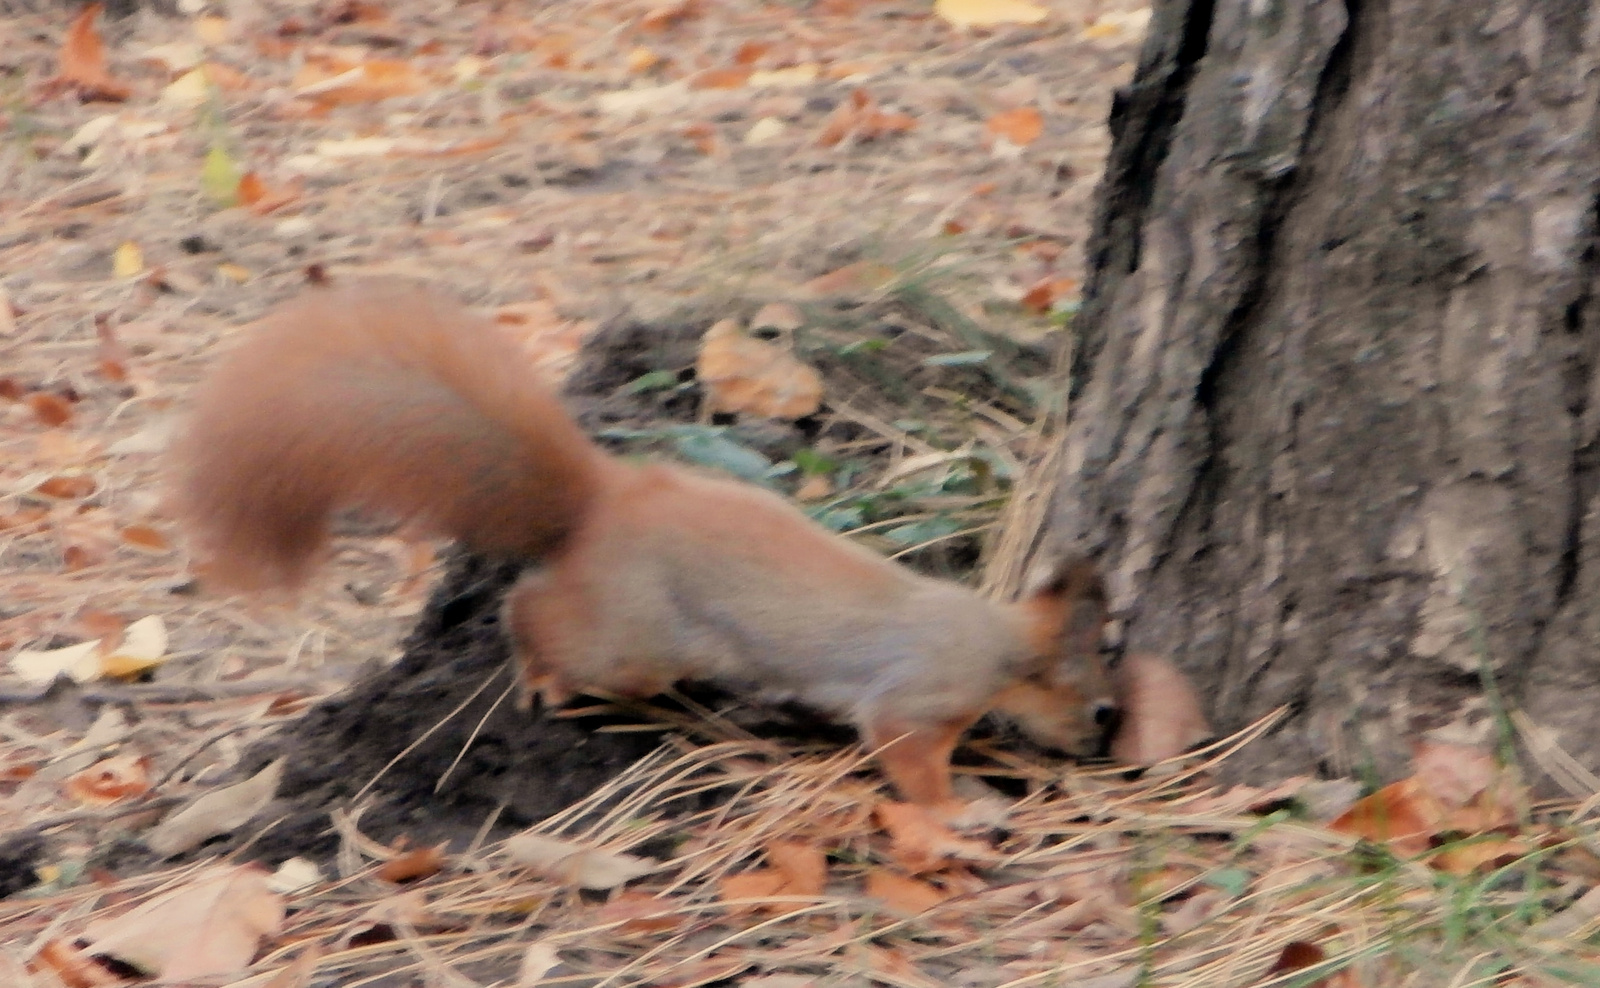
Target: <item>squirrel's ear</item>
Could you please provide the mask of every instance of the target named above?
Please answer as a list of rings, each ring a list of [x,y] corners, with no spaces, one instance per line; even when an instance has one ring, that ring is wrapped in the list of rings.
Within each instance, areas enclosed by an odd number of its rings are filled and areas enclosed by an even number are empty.
[[[1039,657],[1082,657],[1097,655],[1104,626],[1108,618],[1107,596],[1097,568],[1091,561],[1077,556],[1055,560],[1031,573],[1019,604],[1028,616],[1030,641]]]

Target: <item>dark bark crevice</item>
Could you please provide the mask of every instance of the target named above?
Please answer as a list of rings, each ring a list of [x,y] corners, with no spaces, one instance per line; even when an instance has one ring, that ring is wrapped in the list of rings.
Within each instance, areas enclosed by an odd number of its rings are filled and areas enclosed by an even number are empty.
[[[1133,82],[1115,92],[1108,122],[1113,144],[1097,196],[1097,211],[1087,249],[1089,261],[1079,326],[1101,327],[1106,288],[1137,268],[1141,252],[1141,236],[1155,191],[1158,174],[1170,151],[1172,136],[1185,111],[1191,83],[1206,53],[1215,11],[1215,0],[1170,0],[1157,4],[1150,33]],[[1075,392],[1105,336],[1091,330],[1075,349],[1069,387]],[[1176,28],[1168,26],[1173,19],[1180,21]]]

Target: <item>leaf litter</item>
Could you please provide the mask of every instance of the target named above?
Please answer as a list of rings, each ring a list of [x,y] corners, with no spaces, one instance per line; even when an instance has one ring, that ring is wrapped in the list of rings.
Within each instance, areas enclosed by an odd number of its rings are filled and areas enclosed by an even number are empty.
[[[396,642],[426,593],[416,557],[349,538],[293,616],[189,595],[185,563],[162,507],[154,460],[208,347],[296,286],[308,261],[336,272],[433,276],[526,334],[531,356],[560,374],[618,296],[648,312],[709,295],[753,342],[782,352],[734,368],[733,381],[759,397],[746,414],[790,412],[819,374],[825,425],[849,434],[792,461],[819,518],[882,548],[935,547],[990,527],[1020,468],[1046,458],[1051,411],[1036,400],[1081,282],[1088,199],[1104,153],[1108,93],[1126,77],[1149,10],[1137,5],[972,0],[755,6],[573,2],[526,8],[457,7],[441,20],[401,2],[112,21],[96,5],[13,17],[7,65],[30,84],[8,107],[0,238],[0,549],[0,645],[12,660],[76,649],[52,671],[0,685],[39,704],[6,713],[0,750],[6,831],[49,823],[56,840],[32,896],[0,900],[8,952],[73,984],[127,983],[96,951],[169,978],[249,969],[251,982],[287,984],[397,970],[444,981],[465,970],[529,983],[582,975],[622,984],[689,984],[744,971],[746,984],[789,985],[845,974],[898,984],[1235,983],[1310,973],[1352,985],[1394,982],[1404,956],[1450,956],[1452,930],[1522,923],[1541,949],[1460,960],[1458,979],[1532,983],[1559,963],[1591,963],[1596,863],[1584,804],[1535,804],[1493,759],[1434,747],[1420,754],[1418,775],[1317,821],[1314,783],[1226,790],[1212,780],[1232,741],[1189,763],[1170,758],[1203,733],[1186,698],[1158,689],[1149,719],[1165,729],[1134,758],[1167,769],[1135,780],[989,752],[1020,796],[997,820],[960,832],[894,807],[846,757],[783,753],[733,740],[646,760],[618,784],[645,797],[623,815],[599,798],[498,847],[387,851],[335,880],[305,869],[274,886],[248,866],[140,868],[88,878],[92,847],[129,836],[181,848],[252,820],[273,798],[261,778],[221,787],[244,749]],[[647,808],[723,777],[739,794],[715,810],[675,819]],[[737,433],[676,433],[678,449],[748,460]],[[165,844],[153,822],[178,795],[208,821]],[[643,392],[669,400],[685,382],[665,367]],[[1015,585],[1014,552],[992,562],[993,586]],[[152,924],[186,932],[151,954]],[[1013,495],[1002,546],[1030,501]]]

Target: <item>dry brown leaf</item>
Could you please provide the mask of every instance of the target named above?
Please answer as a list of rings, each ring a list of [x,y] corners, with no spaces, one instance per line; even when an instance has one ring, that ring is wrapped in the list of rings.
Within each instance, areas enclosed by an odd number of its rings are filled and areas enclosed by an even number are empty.
[[[1021,306],[1027,311],[1037,314],[1043,314],[1049,312],[1058,300],[1071,297],[1076,294],[1079,284],[1076,279],[1070,278],[1047,277],[1032,285],[1021,299]]]
[[[1453,842],[1437,850],[1429,859],[1429,865],[1438,870],[1457,875],[1463,875],[1491,867],[1502,867],[1538,850],[1538,843],[1525,837],[1510,837],[1486,836]]]
[[[58,427],[67,424],[71,420],[73,415],[71,403],[60,395],[48,392],[37,391],[27,395],[26,402],[38,420],[47,426]]]
[[[84,7],[67,30],[59,56],[58,74],[51,82],[51,88],[73,92],[83,101],[123,101],[131,95],[131,88],[113,79],[107,68],[105,48],[95,25],[103,4],[94,2]]]
[[[151,762],[147,756],[122,755],[104,759],[64,780],[63,788],[67,795],[82,804],[93,806],[107,806],[147,793],[151,787],[149,772]]]
[[[820,407],[823,387],[821,375],[778,345],[746,336],[734,320],[724,319],[712,326],[702,339],[695,373],[705,392],[707,407],[714,412],[745,412],[765,417],[794,419],[812,414]]]
[[[801,286],[801,293],[811,298],[825,298],[863,294],[880,291],[895,280],[897,273],[891,266],[864,260],[849,264],[812,279]]]
[[[245,824],[264,808],[274,798],[282,773],[284,759],[278,759],[245,781],[204,794],[166,818],[146,835],[145,842],[158,856],[169,857],[195,847],[214,836],[227,833]]]
[[[726,68],[724,69],[707,69],[697,73],[687,80],[689,88],[693,90],[718,89],[736,89],[745,86],[752,74],[749,68]]]
[[[93,494],[98,489],[98,484],[92,477],[82,474],[65,474],[54,476],[46,479],[35,486],[34,492],[45,497],[61,500],[80,500]]]
[[[956,860],[984,863],[995,861],[998,855],[989,844],[980,840],[960,837],[938,820],[928,808],[917,804],[883,801],[874,806],[874,817],[891,838],[890,854],[896,863],[913,873],[936,871]]]
[[[659,897],[649,892],[626,890],[609,899],[595,914],[595,921],[602,924],[620,922],[619,929],[625,932],[659,932],[678,929],[684,925],[688,917],[683,913],[676,910],[677,904],[671,900]]]
[[[414,929],[435,922],[424,890],[417,888],[389,896],[365,911],[350,924],[337,940],[338,949],[343,950],[352,947],[392,941],[399,938],[406,929]]]
[[[172,982],[238,973],[250,964],[262,937],[278,932],[285,916],[282,898],[268,889],[266,872],[254,866],[215,866],[200,873],[194,880],[121,915],[91,923],[84,934],[89,953],[109,956],[158,978]]]
[[[387,861],[376,870],[376,878],[397,884],[431,876],[441,871],[445,863],[446,842],[432,847],[420,847],[397,855]]]
[[[1132,653],[1125,656],[1115,671],[1114,686],[1122,719],[1111,747],[1112,759],[1127,765],[1148,765],[1176,756],[1212,736],[1213,732],[1202,710],[1198,695],[1187,677],[1166,658],[1145,653]]]
[[[816,142],[820,147],[834,147],[849,137],[859,141],[870,141],[888,135],[908,132],[916,127],[916,119],[906,114],[881,111],[868,93],[858,89],[852,94],[851,99],[838,107],[825,124]]]
[[[663,31],[675,26],[683,21],[696,16],[701,12],[698,0],[674,0],[656,7],[645,14],[639,21],[639,27],[651,31]]]
[[[1405,779],[1385,787],[1362,799],[1328,825],[1331,830],[1356,836],[1378,843],[1387,844],[1397,856],[1410,857],[1426,851],[1446,811],[1415,779]]]
[[[1022,106],[995,114],[988,119],[985,126],[988,134],[994,137],[1000,137],[1019,147],[1026,147],[1038,139],[1043,133],[1043,122],[1041,113],[1036,107]]]
[[[67,941],[54,939],[46,942],[28,962],[27,969],[36,976],[47,973],[58,979],[67,988],[100,988],[104,986],[121,986],[127,983],[124,978],[119,977]]]
[[[134,524],[120,528],[118,534],[124,544],[142,551],[157,553],[165,553],[171,549],[171,544],[161,532],[152,526],[145,524]]]
[[[923,913],[948,900],[948,894],[930,883],[882,869],[875,869],[866,876],[865,891],[867,896],[878,901],[894,912],[904,915],[915,915]]]
[[[420,93],[428,87],[427,79],[411,63],[397,60],[377,59],[355,62],[329,55],[314,55],[307,58],[291,84],[296,96],[313,98],[324,104],[346,104],[377,101]]]
[[[553,880],[592,890],[609,890],[656,870],[660,866],[655,861],[621,853],[598,850],[533,832],[523,832],[507,839],[502,847],[511,860]]]
[[[820,896],[824,890],[827,876],[827,863],[825,853],[814,844],[800,841],[779,840],[771,842],[765,847],[768,863],[785,878],[786,887],[783,894],[801,896]]]
[[[1413,753],[1413,774],[1428,791],[1445,806],[1453,808],[1464,806],[1476,796],[1486,790],[1499,774],[1499,768],[1491,754],[1476,747],[1428,740],[1416,744]]]

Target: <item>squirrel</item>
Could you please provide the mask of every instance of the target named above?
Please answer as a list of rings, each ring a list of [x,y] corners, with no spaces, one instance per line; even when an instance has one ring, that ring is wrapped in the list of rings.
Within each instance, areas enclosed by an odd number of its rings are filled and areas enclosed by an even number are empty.
[[[1107,599],[1093,564],[1074,558],[1049,568],[1015,603],[996,603],[959,584],[919,575],[827,530],[772,490],[673,464],[622,460],[586,437],[510,335],[432,290],[390,280],[316,284],[251,327],[198,388],[191,416],[172,447],[176,514],[195,532],[204,576],[237,590],[293,589],[305,580],[325,550],[332,514],[346,507],[380,511],[481,553],[519,559],[528,567],[504,599],[502,621],[512,643],[522,708],[558,706],[587,688],[644,699],[685,680],[718,682],[792,700],[853,724],[902,798],[923,805],[956,807],[949,760],[962,733],[989,710],[1009,715],[1033,738],[1071,754],[1093,754],[1112,712],[1111,689],[1099,652]]]

